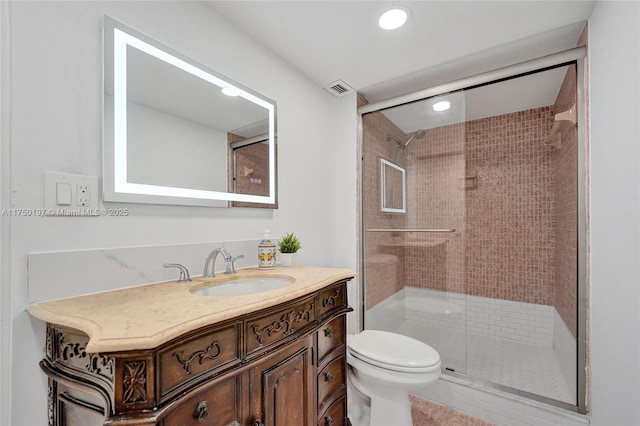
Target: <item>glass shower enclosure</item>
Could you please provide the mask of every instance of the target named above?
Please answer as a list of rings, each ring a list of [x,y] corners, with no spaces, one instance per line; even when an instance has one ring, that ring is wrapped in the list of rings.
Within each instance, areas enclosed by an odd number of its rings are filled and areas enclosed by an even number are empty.
[[[584,306],[579,305],[584,265],[583,163],[584,150],[581,132],[581,61],[573,59],[523,73],[439,93],[437,89],[407,102],[360,108],[362,132],[361,245],[362,260],[364,328],[397,332],[425,342],[440,353],[444,373],[577,411],[583,411],[584,377],[578,373],[584,366]]]

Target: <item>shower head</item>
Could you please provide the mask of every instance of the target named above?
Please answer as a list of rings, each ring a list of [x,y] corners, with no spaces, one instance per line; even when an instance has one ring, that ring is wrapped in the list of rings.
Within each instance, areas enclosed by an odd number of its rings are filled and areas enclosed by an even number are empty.
[[[401,145],[402,149],[406,148],[410,142],[411,142],[415,139],[422,139],[426,135],[426,131],[424,130],[420,130],[412,135],[405,143]]]

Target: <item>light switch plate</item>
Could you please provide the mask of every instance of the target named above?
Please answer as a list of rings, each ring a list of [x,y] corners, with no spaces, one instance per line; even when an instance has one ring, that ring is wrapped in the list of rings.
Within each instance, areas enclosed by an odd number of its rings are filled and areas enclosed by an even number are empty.
[[[95,216],[99,215],[98,193],[98,177],[85,175],[68,174],[53,172],[44,172],[44,206],[46,210],[46,214],[50,216]]]
[[[72,202],[72,191],[70,183],[62,182],[56,182],[56,205],[61,206],[71,206]]]

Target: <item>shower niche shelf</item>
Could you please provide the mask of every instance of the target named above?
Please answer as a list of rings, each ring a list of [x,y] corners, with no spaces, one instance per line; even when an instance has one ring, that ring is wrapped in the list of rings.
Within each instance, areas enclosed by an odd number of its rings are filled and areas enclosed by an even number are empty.
[[[477,176],[467,176],[461,179],[460,188],[466,190],[476,189],[477,187],[477,183],[478,179]]]

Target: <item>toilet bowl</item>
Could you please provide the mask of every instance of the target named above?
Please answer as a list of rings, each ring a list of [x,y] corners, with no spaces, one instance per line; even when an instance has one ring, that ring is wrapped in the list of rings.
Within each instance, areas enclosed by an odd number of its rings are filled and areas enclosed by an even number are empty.
[[[440,375],[440,358],[438,352],[423,342],[399,334],[376,330],[365,330],[356,335],[348,336],[347,343],[348,383],[348,416],[353,426],[412,426],[411,408],[408,394],[437,380]]]

